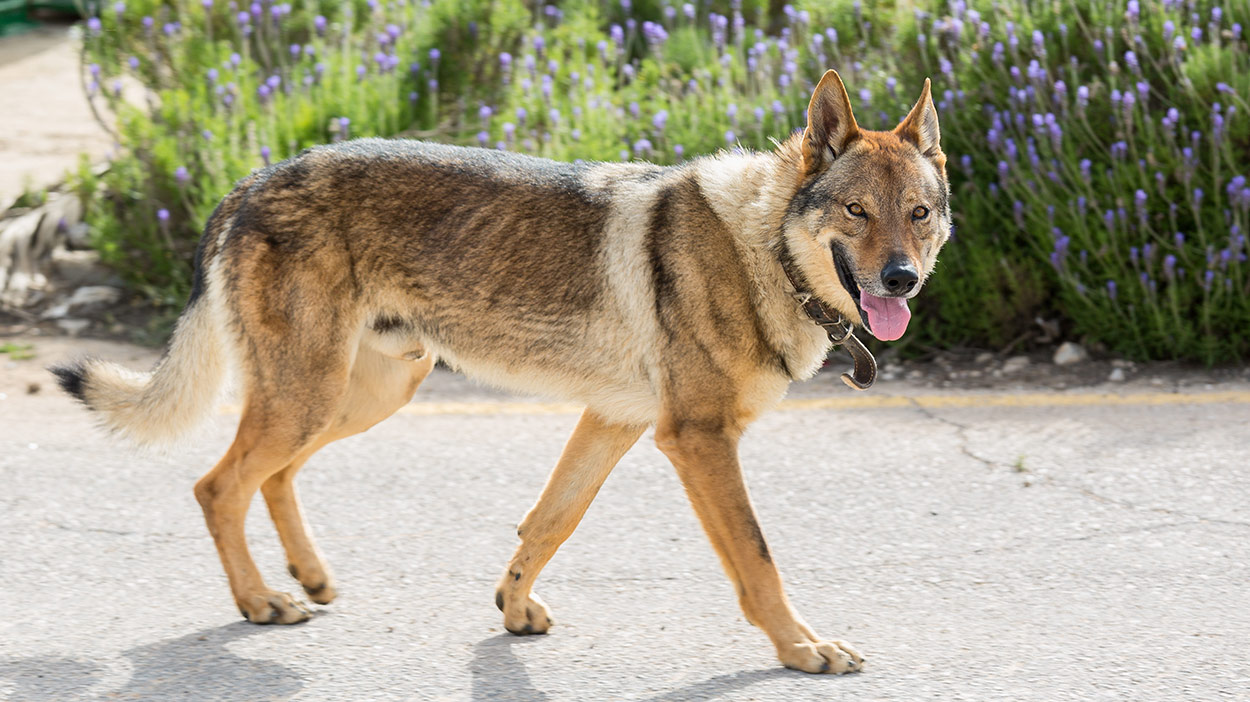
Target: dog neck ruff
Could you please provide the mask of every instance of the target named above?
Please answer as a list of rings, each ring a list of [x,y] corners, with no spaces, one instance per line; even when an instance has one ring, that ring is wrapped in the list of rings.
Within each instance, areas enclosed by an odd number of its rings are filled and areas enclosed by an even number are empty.
[[[795,291],[794,296],[810,319],[825,330],[830,341],[836,346],[842,346],[853,359],[854,367],[852,373],[841,373],[841,380],[849,387],[856,390],[866,390],[875,382],[877,371],[876,361],[872,354],[853,333],[853,324],[840,314],[831,315],[822,302],[796,281],[802,275],[792,269],[792,262],[789,256],[783,255],[779,259],[784,272]]]

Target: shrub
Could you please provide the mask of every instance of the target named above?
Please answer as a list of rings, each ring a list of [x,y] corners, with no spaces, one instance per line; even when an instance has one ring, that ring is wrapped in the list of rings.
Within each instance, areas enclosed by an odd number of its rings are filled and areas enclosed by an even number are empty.
[[[1102,3],[1037,3],[1003,0],[996,2],[950,2],[941,13],[916,13],[911,41],[916,62],[939,74],[944,145],[951,158],[960,228],[952,257],[964,274],[937,277],[941,305],[961,304],[954,317],[967,316],[966,305],[983,303],[986,276],[1000,280],[989,288],[1008,296],[1023,322],[1039,309],[1059,310],[1075,331],[1131,358],[1191,358],[1209,362],[1244,359],[1250,350],[1250,269],[1247,265],[1246,233],[1250,223],[1250,105],[1250,52],[1242,27],[1250,21],[1250,4],[1131,0]]]

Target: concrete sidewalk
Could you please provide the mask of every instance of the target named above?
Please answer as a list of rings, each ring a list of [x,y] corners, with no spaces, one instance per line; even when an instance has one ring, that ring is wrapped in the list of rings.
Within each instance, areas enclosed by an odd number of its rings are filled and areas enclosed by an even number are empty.
[[[787,407],[762,417],[742,442],[743,463],[765,531],[796,606],[820,634],[849,640],[869,659],[865,673],[838,678],[810,676],[778,668],[768,639],[741,618],[734,595],[667,462],[645,435],[611,476],[580,528],[546,570],[537,587],[558,620],[549,636],[519,638],[506,634],[492,601],[494,584],[515,544],[514,526],[533,501],[576,418],[568,405],[510,399],[440,372],[405,410],[368,433],[323,449],[300,477],[302,495],[322,549],[337,573],[342,596],[305,625],[263,628],[240,622],[190,486],[226,450],[235,418],[228,408],[183,448],[163,455],[138,454],[97,433],[88,415],[44,383],[36,395],[23,394],[38,370],[65,350],[54,345],[0,374],[0,699],[615,700],[1250,700],[1250,386],[1242,383],[1184,389],[1129,384],[1074,391],[948,392],[891,383],[854,395],[830,375],[796,386]],[[256,504],[249,527],[253,555],[273,586],[295,590],[262,503]],[[145,368],[153,353],[100,342],[95,350]]]

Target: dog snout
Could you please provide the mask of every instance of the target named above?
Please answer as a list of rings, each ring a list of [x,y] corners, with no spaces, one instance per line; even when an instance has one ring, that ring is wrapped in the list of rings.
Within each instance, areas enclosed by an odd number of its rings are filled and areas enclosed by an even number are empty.
[[[881,281],[888,294],[901,296],[910,293],[916,286],[919,280],[918,272],[908,259],[892,259],[881,272]]]

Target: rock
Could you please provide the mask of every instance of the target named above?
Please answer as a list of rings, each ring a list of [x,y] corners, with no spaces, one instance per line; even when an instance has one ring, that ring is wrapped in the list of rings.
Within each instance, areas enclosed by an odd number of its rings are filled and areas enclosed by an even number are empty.
[[[1022,370],[1029,365],[1030,361],[1027,356],[1014,356],[1005,361],[1001,369],[1004,374],[1011,374]]]
[[[90,320],[73,318],[66,318],[55,321],[57,326],[72,336],[76,336],[84,330],[91,324]]]
[[[68,301],[63,301],[44,310],[41,315],[41,319],[60,319],[67,316],[70,310],[70,306]]]
[[[1108,382],[1124,382],[1126,378],[1123,368],[1115,367],[1111,372],[1108,378]]]
[[[36,235],[44,214],[38,210],[34,210],[0,224],[0,302],[15,306],[21,306],[26,302],[29,290],[41,288],[46,281],[38,269],[38,261],[36,255]]]
[[[118,277],[108,268],[100,263],[99,253],[95,251],[79,250],[69,250],[63,247],[59,247],[51,253],[53,279],[59,286],[72,287],[107,285],[115,282]]]
[[[115,303],[121,299],[123,291],[115,287],[103,285],[91,285],[77,288],[67,302],[71,309],[97,305],[107,305]]]
[[[980,352],[975,358],[975,363],[982,365],[990,363],[994,359],[994,354],[989,352]]]
[[[1085,361],[1088,357],[1087,351],[1080,345],[1069,341],[1060,345],[1055,352],[1053,358],[1053,363],[1060,366],[1078,363]]]

